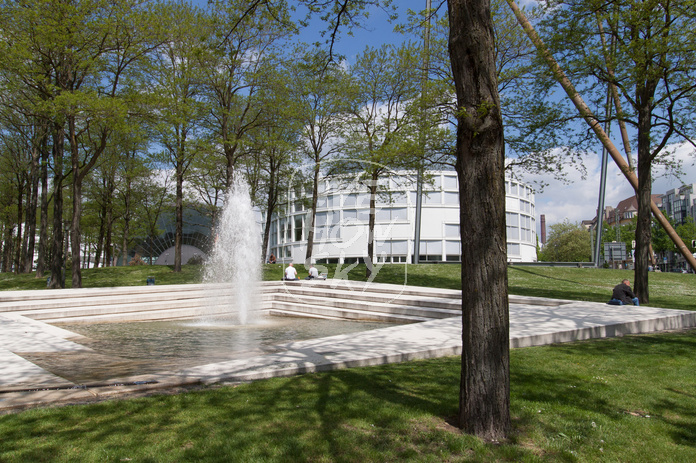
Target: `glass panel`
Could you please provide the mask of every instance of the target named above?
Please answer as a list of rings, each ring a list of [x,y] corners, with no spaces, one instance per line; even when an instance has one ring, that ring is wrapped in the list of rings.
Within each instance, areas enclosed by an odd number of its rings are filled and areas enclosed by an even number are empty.
[[[316,226],[318,227],[322,227],[326,225],[327,221],[327,212],[318,212],[316,215]]]
[[[344,207],[353,206],[357,205],[357,194],[350,194],[344,196]]]
[[[392,254],[399,255],[406,255],[408,252],[408,242],[404,240],[405,241],[392,241]]]
[[[458,205],[459,203],[459,196],[457,192],[444,192],[444,200],[445,204],[450,205]]]
[[[408,220],[408,212],[407,208],[395,208],[391,210],[391,216],[392,220],[401,220],[405,221]]]
[[[376,214],[376,221],[381,222],[389,222],[391,218],[391,216],[390,209],[386,208],[382,209],[377,209]]]
[[[437,205],[441,204],[441,195],[439,191],[431,192],[433,191],[429,192],[428,191],[427,197],[425,194],[423,198],[423,202],[424,204],[433,205]]]
[[[449,255],[453,254],[457,255],[461,254],[461,242],[459,241],[451,241],[449,240],[445,242],[446,250],[446,254]]]
[[[343,211],[343,220],[347,222],[353,222],[357,220],[357,210],[353,209],[347,209]]]
[[[458,185],[457,176],[445,175],[444,178],[444,189],[449,190],[456,190],[458,189]]]
[[[518,240],[519,238],[519,228],[515,227],[508,226],[507,229],[507,239],[510,240]]]
[[[459,237],[460,233],[459,226],[458,224],[445,224],[445,237]]]

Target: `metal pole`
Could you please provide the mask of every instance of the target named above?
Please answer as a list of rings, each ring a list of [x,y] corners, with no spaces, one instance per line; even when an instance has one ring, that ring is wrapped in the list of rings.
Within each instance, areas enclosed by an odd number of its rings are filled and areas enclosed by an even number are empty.
[[[600,186],[597,213],[596,245],[594,249],[594,254],[593,258],[595,263],[595,267],[599,267],[600,251],[603,228],[603,215],[605,199],[606,181],[607,172],[608,152],[605,146],[603,146],[601,161],[601,165]],[[607,96],[606,114],[605,131],[608,135],[610,132],[610,125],[609,121],[611,110],[611,89],[608,89]]]
[[[426,121],[425,100],[421,108],[421,123],[420,144],[421,150],[417,176],[416,208],[415,215],[415,227],[413,263],[417,265],[420,261],[419,257],[420,253],[420,240],[422,209],[422,178],[423,162],[425,155],[426,142],[424,130]],[[423,71],[421,95],[424,100],[426,87],[429,76],[429,56],[431,0],[426,0],[426,22],[424,38],[424,50]]]

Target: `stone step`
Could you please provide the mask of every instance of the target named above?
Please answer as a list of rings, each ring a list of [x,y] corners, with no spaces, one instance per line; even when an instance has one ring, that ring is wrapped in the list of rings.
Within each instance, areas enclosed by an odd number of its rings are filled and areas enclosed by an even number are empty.
[[[420,296],[427,297],[429,296],[442,298],[457,299],[461,299],[461,291],[457,290],[423,287],[418,287],[394,284],[374,283],[368,283],[356,281],[344,280],[310,280],[288,281],[278,282],[290,288],[303,287],[330,288],[336,291],[349,291],[353,293],[367,293],[398,294],[406,296]]]
[[[164,320],[187,319],[208,316],[215,316],[224,315],[230,313],[228,307],[207,307],[194,306],[190,307],[185,307],[156,310],[143,310],[135,312],[122,312],[85,315],[65,316],[54,318],[43,319],[42,321],[46,323],[55,323],[59,324],[64,323],[70,324],[75,323],[99,323],[129,321],[147,321]]]
[[[409,295],[394,293],[390,293],[350,291],[344,289],[334,290],[328,289],[324,287],[317,287],[301,286],[299,287],[287,288],[286,293],[295,296],[299,299],[316,296],[341,298],[345,300],[357,301],[373,303],[381,303],[444,309],[457,311],[457,315],[461,315],[461,301],[453,299],[445,299],[434,297],[430,295]],[[274,297],[279,297],[281,293],[275,293]]]
[[[281,301],[275,301],[271,303],[272,308],[267,311],[272,315],[293,313],[299,316],[307,316],[309,315],[324,318],[334,318],[364,321],[376,321],[400,323],[413,323],[431,320],[431,318],[417,316],[376,312],[368,310],[347,309],[327,307],[323,305],[313,305],[309,304],[301,307]]]
[[[321,305],[328,308],[345,309],[365,310],[366,304],[364,300],[355,300],[346,298],[349,295],[338,297],[329,295],[309,294],[298,295],[297,294],[275,294],[272,302],[283,302],[300,307],[304,305],[311,305],[316,306]],[[368,305],[370,311],[399,315],[409,315],[428,318],[429,319],[438,319],[452,317],[461,315],[461,310],[457,310],[427,307],[416,305],[401,304],[401,299],[398,299],[391,303],[377,302],[372,301]]]
[[[152,301],[145,301],[130,303],[124,303],[97,305],[86,305],[44,308],[36,308],[25,310],[19,310],[12,312],[38,320],[59,319],[63,317],[98,317],[110,314],[121,313],[137,314],[139,312],[150,312],[174,309],[199,309],[203,311],[210,306],[218,306],[229,307],[228,301],[233,301],[229,298],[223,297],[219,301],[217,297],[198,297],[200,298],[176,299],[163,299]],[[266,297],[262,295],[261,300],[262,306],[267,304]]]

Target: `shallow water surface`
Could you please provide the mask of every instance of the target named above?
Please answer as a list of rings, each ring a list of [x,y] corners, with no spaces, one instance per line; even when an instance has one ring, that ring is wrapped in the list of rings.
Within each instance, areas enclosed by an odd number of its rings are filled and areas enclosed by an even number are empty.
[[[60,324],[61,327],[87,337],[74,340],[91,349],[80,352],[26,356],[30,360],[55,374],[76,382],[95,381],[172,370],[210,363],[256,356],[280,350],[277,344],[364,331],[393,325],[387,323],[283,317],[265,317],[257,324],[240,326],[225,318],[194,320],[87,324]]]

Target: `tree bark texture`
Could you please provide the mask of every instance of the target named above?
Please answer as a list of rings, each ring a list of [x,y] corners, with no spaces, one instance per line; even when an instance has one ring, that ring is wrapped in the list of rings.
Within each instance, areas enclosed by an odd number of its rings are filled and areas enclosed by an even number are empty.
[[[503,130],[495,69],[493,33],[489,0],[448,0],[450,27],[449,48],[459,108],[457,135],[456,166],[459,182],[460,206],[460,228],[462,243],[462,287],[463,341],[459,420],[459,426],[467,432],[488,440],[505,438],[510,428],[509,401],[509,333],[507,281]]]
[[[48,238],[48,193],[49,189],[48,182],[48,171],[49,153],[46,139],[43,139],[41,147],[41,174],[40,225],[40,234],[38,250],[38,259],[36,273],[36,278],[43,278],[44,274],[47,250]]]
[[[648,270],[649,262],[649,246],[652,240],[651,199],[652,186],[651,169],[652,162],[651,147],[652,111],[651,106],[655,91],[656,84],[651,83],[643,87],[639,87],[637,93],[638,117],[638,187],[636,194],[638,204],[636,230],[635,234],[636,240],[636,247],[634,277],[634,290],[642,305],[649,302],[649,274]]]
[[[49,283],[49,287],[53,289],[61,288],[63,279],[62,275],[63,269],[63,210],[63,157],[64,129],[63,125],[59,123],[54,123],[53,144],[54,171],[53,184],[53,235],[51,257],[51,275]]]

